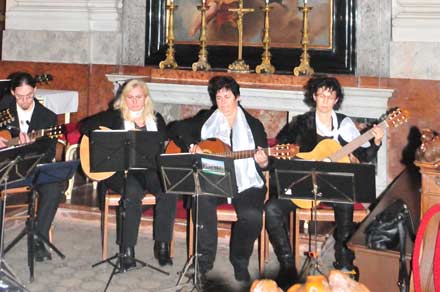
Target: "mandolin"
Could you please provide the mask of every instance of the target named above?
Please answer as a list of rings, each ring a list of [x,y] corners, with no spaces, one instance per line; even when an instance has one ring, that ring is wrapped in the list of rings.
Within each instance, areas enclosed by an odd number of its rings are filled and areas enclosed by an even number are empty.
[[[204,140],[197,144],[202,150],[204,154],[208,154],[226,157],[236,159],[243,159],[253,157],[258,149],[250,150],[232,151],[228,145],[224,143],[220,140],[215,138],[209,138],[211,139]],[[299,146],[292,144],[281,144],[271,147],[262,149],[267,155],[273,157],[281,159],[290,159],[294,157],[299,151]],[[181,153],[181,149],[173,142],[175,141],[170,141],[167,146],[165,152],[166,154]]]
[[[348,155],[373,138],[374,138],[373,129],[370,129],[349,143],[342,147],[338,142],[332,139],[325,139],[318,143],[312,151],[308,152],[301,152],[296,155],[296,157],[307,160],[336,162],[351,163]],[[409,115],[409,111],[397,108],[387,115],[382,122],[376,125],[384,129],[390,127],[398,127],[407,121]],[[297,199],[292,199],[293,203],[301,208],[311,208],[313,202],[309,200]]]
[[[55,139],[61,137],[65,132],[65,125],[57,125],[46,129],[36,130],[29,133],[29,137],[32,141],[42,137],[47,137],[53,139]],[[20,144],[20,140],[18,136],[13,138],[8,130],[3,130],[1,131],[0,132],[0,137],[1,137],[8,141],[5,142],[6,146],[6,147],[10,147],[15,146]]]

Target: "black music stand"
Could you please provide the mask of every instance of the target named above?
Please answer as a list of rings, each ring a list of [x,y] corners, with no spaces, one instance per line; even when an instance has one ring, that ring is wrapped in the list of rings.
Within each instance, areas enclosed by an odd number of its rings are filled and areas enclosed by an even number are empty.
[[[357,202],[370,203],[374,201],[376,197],[375,186],[375,166],[371,164],[334,163],[318,161],[298,160],[295,159],[291,160],[274,160],[275,180],[279,199],[290,199],[307,200],[312,201],[311,218],[315,222],[314,235],[314,251],[311,250],[311,236],[309,236],[309,250],[307,254],[307,258],[303,265],[299,274],[301,279],[310,274],[321,273],[319,269],[319,262],[317,250],[317,221],[313,219],[316,218],[318,201],[322,202],[352,204]]]
[[[158,155],[162,150],[161,135],[157,132],[143,131],[111,130],[95,130],[90,133],[90,168],[92,172],[124,171],[124,183],[123,190],[119,204],[118,221],[119,227],[118,229],[121,249],[124,246],[125,197],[126,183],[127,174],[128,170],[157,169],[157,159]],[[130,257],[121,250],[113,256],[92,265],[92,268],[104,263],[108,263],[114,267],[107,283],[104,291],[106,291],[114,275],[120,273],[126,272],[123,266],[123,261]],[[169,276],[169,273],[135,258],[132,259],[143,267],[146,266]]]
[[[27,186],[31,187],[28,211],[28,218],[26,222],[26,225],[23,229],[8,245],[5,249],[5,253],[12,249],[26,234],[27,236],[28,250],[28,264],[30,271],[30,281],[34,281],[34,244],[35,240],[40,240],[56,253],[62,260],[66,256],[60,252],[60,250],[35,228],[35,209],[36,205],[35,202],[37,197],[35,187],[39,185],[43,185],[53,183],[58,183],[65,182],[73,176],[77,169],[79,164],[79,160],[72,160],[72,161],[48,163],[44,164],[38,164],[32,173],[32,181],[26,181]]]
[[[183,154],[162,154],[160,157],[161,173],[166,194],[174,194],[191,195],[195,202],[195,220],[194,224],[195,228],[195,234],[194,253],[187,261],[180,275],[175,288],[181,287],[190,283],[180,284],[187,271],[194,262],[193,288],[201,292],[197,278],[198,274],[198,229],[200,228],[198,220],[198,196],[211,196],[227,198],[232,198],[237,194],[237,190],[234,163],[233,159],[220,156],[204,154],[193,154],[185,153]]]
[[[49,141],[43,140],[31,144],[21,145],[0,150],[0,185],[2,189],[0,204],[1,208],[0,229],[0,288],[9,291],[28,291],[20,282],[6,262],[4,258],[4,232],[5,212],[7,201],[8,188],[15,187],[27,186],[32,179],[32,174],[36,166],[45,156],[49,145]]]

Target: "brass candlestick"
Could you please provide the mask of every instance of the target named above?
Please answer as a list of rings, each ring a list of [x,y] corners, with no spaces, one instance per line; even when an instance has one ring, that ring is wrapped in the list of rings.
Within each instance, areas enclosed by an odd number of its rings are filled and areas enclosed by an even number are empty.
[[[245,63],[245,62],[242,58],[243,36],[243,18],[244,14],[251,12],[255,11],[254,10],[253,8],[243,8],[243,0],[239,0],[239,6],[238,8],[234,8],[228,9],[228,11],[236,13],[238,17],[237,21],[238,37],[238,59],[228,66],[228,71],[231,72],[244,73],[248,73],[249,71],[249,65]]]
[[[207,40],[206,31],[206,12],[208,8],[207,9],[206,1],[202,0],[202,5],[198,6],[198,8],[201,12],[201,17],[200,42],[200,46],[199,57],[198,61],[192,64],[192,70],[195,71],[208,71],[212,68],[208,62],[208,53],[206,47]]]
[[[310,62],[310,57],[307,51],[309,42],[308,25],[308,14],[312,8],[305,3],[303,7],[299,7],[298,9],[303,12],[303,35],[301,44],[302,44],[303,51],[300,58],[300,65],[294,68],[293,72],[295,76],[304,75],[310,75],[314,74],[314,70],[310,65],[309,60]]]
[[[174,57],[175,53],[174,46],[174,42],[175,38],[174,33],[174,11],[179,6],[175,5],[173,1],[167,3],[166,7],[167,11],[167,42],[168,48],[166,54],[166,59],[160,62],[159,64],[159,68],[162,69],[174,69],[178,67]]]
[[[262,63],[256,67],[256,73],[261,74],[261,73],[272,74],[275,72],[275,68],[271,63],[271,54],[269,50],[270,48],[270,30],[269,13],[271,9],[268,3],[266,2],[265,6],[261,8],[264,12],[264,26],[262,42],[264,50],[263,54],[262,55]]]

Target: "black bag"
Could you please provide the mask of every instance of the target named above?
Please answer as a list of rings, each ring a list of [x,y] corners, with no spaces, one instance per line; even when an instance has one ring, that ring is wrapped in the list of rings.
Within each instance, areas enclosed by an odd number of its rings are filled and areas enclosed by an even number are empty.
[[[409,229],[410,235],[414,234],[410,215],[407,206],[401,199],[397,199],[383,211],[375,217],[373,221],[368,225],[365,232],[366,234],[366,243],[368,248],[380,250],[395,249],[399,246],[399,230],[398,225],[400,221]]]
[[[406,238],[408,233],[412,241],[414,241],[414,228],[409,211],[405,203],[401,199],[397,199],[383,211],[375,217],[373,221],[368,225],[365,231],[366,235],[366,243],[368,248],[382,250],[391,249],[395,249],[399,246],[400,255],[399,260],[399,270],[398,283],[399,291],[404,292],[409,291],[409,274],[406,265]]]

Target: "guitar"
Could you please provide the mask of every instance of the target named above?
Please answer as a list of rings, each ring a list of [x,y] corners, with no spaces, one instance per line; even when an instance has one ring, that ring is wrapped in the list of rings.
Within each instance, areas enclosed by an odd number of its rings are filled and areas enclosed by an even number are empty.
[[[0,128],[1,128],[15,121],[15,118],[11,113],[9,108],[1,111],[0,112]]]
[[[258,149],[251,150],[231,151],[230,147],[226,144],[220,140],[215,138],[204,140],[197,144],[202,150],[204,154],[209,154],[232,158],[235,159],[241,159],[253,157],[257,150]],[[294,157],[299,151],[299,146],[292,144],[281,144],[271,147],[262,149],[267,155],[273,157],[281,159],[290,159]],[[167,146],[165,153],[168,154],[178,153],[182,152],[180,148],[173,142],[175,141],[170,141]]]
[[[116,171],[106,172],[91,172],[90,167],[90,140],[88,136],[87,135],[83,135],[83,136],[80,143],[80,163],[83,171],[86,176],[95,181],[100,181],[108,178],[113,175]],[[103,127],[99,127],[100,130],[110,130],[109,128]]]
[[[46,129],[36,130],[29,134],[30,139],[33,140],[43,137],[47,137],[53,139],[55,139],[61,137],[65,132],[65,125],[57,125]],[[7,140],[5,143],[7,148],[8,147],[15,146],[20,144],[20,142],[19,137],[15,137],[13,138],[8,130],[3,130],[1,131],[0,132],[0,136]]]
[[[309,160],[350,163],[349,154],[350,154],[362,145],[370,140],[374,137],[373,133],[373,129],[370,129],[347,144],[343,147],[336,141],[332,139],[325,139],[318,143],[312,151],[308,152],[301,152],[296,155],[296,157],[307,160]],[[384,120],[376,125],[384,129],[388,127],[398,127],[407,121],[409,115],[409,111],[397,108],[387,115]],[[313,202],[309,200],[299,199],[292,199],[292,202],[300,208],[311,208]]]

